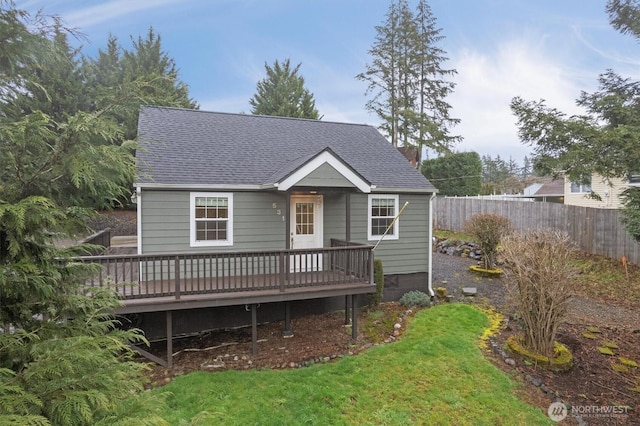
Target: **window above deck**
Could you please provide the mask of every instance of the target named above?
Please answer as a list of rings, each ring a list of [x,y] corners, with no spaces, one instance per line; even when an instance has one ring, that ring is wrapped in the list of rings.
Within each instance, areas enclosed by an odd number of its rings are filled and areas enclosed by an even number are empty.
[[[233,193],[219,193],[195,192],[190,194],[190,247],[233,246]]]
[[[398,195],[373,194],[368,196],[368,240],[379,240],[384,234],[386,230],[391,224],[398,211],[399,199]],[[393,240],[399,238],[399,222],[397,220],[386,235],[384,239]]]

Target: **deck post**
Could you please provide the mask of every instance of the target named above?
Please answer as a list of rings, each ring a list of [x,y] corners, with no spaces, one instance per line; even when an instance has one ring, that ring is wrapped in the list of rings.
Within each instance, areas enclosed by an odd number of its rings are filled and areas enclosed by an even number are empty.
[[[286,301],[288,302],[285,302],[285,319],[284,324],[283,337],[287,338],[289,337],[293,337],[293,333],[291,329],[290,307],[290,302]]]
[[[180,298],[180,265],[179,258],[177,255],[175,258],[174,264],[175,262],[174,268],[175,278],[174,276],[175,286],[175,297],[178,301]]]
[[[350,323],[350,295],[345,295],[345,317],[344,324],[347,325]]]
[[[357,302],[356,304],[357,299],[357,295],[355,295],[357,294],[351,295],[351,299],[352,321],[352,339],[355,340],[357,339]]]
[[[173,363],[173,343],[172,320],[172,311],[166,311],[166,323],[167,345],[167,367],[172,369]]]
[[[257,310],[256,304],[251,304],[252,329],[252,355],[255,356],[257,355],[257,315],[256,308]]]

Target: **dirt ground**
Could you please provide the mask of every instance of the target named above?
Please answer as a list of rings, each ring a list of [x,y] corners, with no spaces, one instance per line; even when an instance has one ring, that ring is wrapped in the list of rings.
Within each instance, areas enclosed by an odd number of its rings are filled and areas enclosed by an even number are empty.
[[[523,385],[518,392],[521,398],[537,406],[546,413],[550,403],[560,400],[579,411],[581,423],[570,415],[562,424],[614,425],[629,425],[640,424],[640,367],[621,368],[623,358],[640,364],[640,309],[636,306],[616,306],[574,296],[569,316],[560,331],[559,341],[570,348],[574,357],[574,367],[566,373],[553,373],[505,352],[505,342],[507,336],[520,331],[516,321],[510,321],[494,339],[494,347],[486,351],[487,358]],[[258,326],[258,356],[251,356],[251,328],[217,331],[186,339],[174,342],[174,367],[169,369],[154,365],[149,374],[150,386],[163,386],[175,376],[198,370],[215,372],[229,369],[290,368],[301,368],[312,363],[331,362],[348,354],[356,354],[376,344],[383,344],[402,337],[404,326],[394,335],[394,324],[408,319],[413,314],[397,303],[384,303],[380,313],[374,314],[361,310],[358,321],[358,339],[354,342],[351,338],[351,327],[344,325],[344,313],[334,313],[292,319],[293,337],[285,338],[282,333],[284,326],[282,322]],[[454,301],[494,306],[509,318],[501,278],[480,278],[468,271],[470,260],[436,253],[434,260],[434,287],[445,286]],[[462,296],[462,287],[477,287],[479,295],[471,298]],[[124,214],[125,232],[131,228],[132,215]],[[151,348],[159,356],[165,356],[163,343]],[[104,222],[117,229],[118,220],[104,218]],[[598,348],[611,347],[613,355],[603,355]]]
[[[331,362],[346,355],[354,355],[374,345],[387,343],[400,338],[405,329],[395,329],[395,324],[405,324],[416,313],[395,302],[381,304],[379,311],[371,312],[363,309],[358,312],[358,336],[356,340],[352,340],[351,325],[345,325],[345,312],[338,312],[294,318],[291,321],[293,336],[285,337],[283,333],[284,325],[283,321],[259,325],[258,332],[257,355],[252,355],[251,327],[213,331],[197,336],[174,340],[174,367],[170,369],[155,365],[150,372],[151,386],[157,386],[169,382],[173,377],[193,371],[220,371],[229,370],[302,368],[315,363]],[[151,352],[161,357],[166,357],[166,349],[164,341],[151,347]]]

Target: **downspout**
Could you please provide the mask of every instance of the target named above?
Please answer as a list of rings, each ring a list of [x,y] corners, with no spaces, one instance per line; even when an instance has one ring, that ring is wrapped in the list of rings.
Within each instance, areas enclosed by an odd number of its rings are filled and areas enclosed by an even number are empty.
[[[436,193],[432,193],[432,194],[429,200],[428,217],[429,222],[428,227],[428,242],[429,246],[428,255],[428,290],[431,297],[435,296],[432,286],[433,256],[433,220],[432,216],[433,212],[433,200],[436,196]]]

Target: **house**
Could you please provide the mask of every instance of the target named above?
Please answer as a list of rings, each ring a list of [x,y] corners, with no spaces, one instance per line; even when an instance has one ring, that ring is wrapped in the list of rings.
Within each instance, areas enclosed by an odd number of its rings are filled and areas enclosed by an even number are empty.
[[[123,313],[145,314],[143,330],[149,334],[164,332],[161,316],[166,314],[167,337],[191,327],[202,329],[232,325],[225,322],[233,315],[246,315],[250,307],[255,330],[256,308],[261,305],[261,318],[268,318],[267,307],[284,303],[286,329],[291,308],[305,313],[337,308],[344,300],[346,311],[355,310],[357,296],[373,292],[373,257],[382,260],[385,277],[385,300],[397,299],[410,289],[431,292],[431,202],[437,190],[373,126],[365,125],[148,106],[141,108],[138,127],[137,178],[135,185],[138,214],[138,254],[133,263],[115,269],[128,270],[141,285],[126,293]]]
[[[564,203],[568,205],[573,205],[585,207],[603,208],[610,209],[618,209],[622,207],[622,202],[620,196],[624,190],[631,186],[640,186],[640,174],[632,174],[628,179],[620,178],[605,178],[596,173],[593,173],[589,183],[573,182],[566,177],[564,181]],[[591,192],[599,195],[600,200],[590,197]]]
[[[564,190],[565,182],[563,178],[561,178],[543,182],[535,183],[524,189],[522,197],[536,201],[563,203],[564,201]]]

